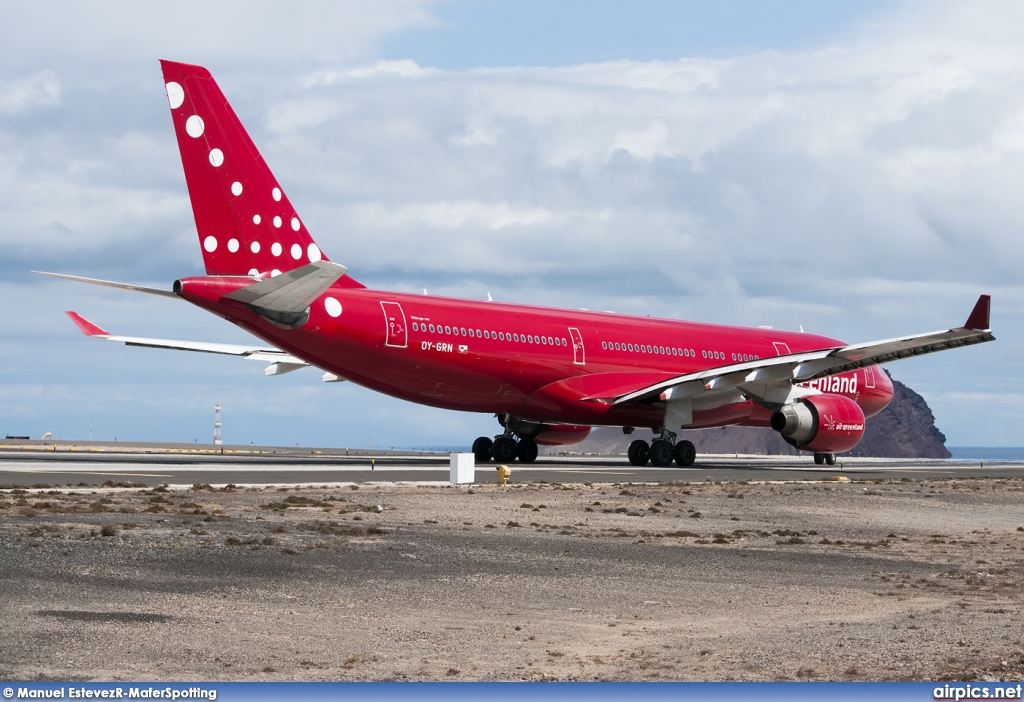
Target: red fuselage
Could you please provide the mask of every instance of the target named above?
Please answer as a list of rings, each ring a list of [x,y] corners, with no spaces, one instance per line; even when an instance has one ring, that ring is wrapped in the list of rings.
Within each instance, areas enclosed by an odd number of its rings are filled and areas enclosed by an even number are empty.
[[[262,339],[325,370],[366,387],[408,401],[453,410],[506,414],[553,424],[661,427],[665,410],[658,404],[612,405],[608,397],[684,374],[747,360],[845,346],[842,341],[813,334],[707,324],[602,313],[375,291],[363,288],[335,287],[326,294],[334,303],[312,305],[308,322],[290,331],[272,325],[241,304],[222,297],[224,293],[252,282],[246,278],[198,278],[182,280],[182,297],[233,322]],[[693,428],[727,425],[768,426],[772,412],[733,389],[729,395],[709,393],[694,401]],[[875,366],[818,380],[822,391],[846,395],[858,403],[867,417],[879,413],[892,398],[892,385],[885,373]]]

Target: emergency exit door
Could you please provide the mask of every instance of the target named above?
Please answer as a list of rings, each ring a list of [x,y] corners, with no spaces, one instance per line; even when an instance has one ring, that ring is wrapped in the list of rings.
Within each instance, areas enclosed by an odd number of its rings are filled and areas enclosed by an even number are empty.
[[[407,331],[404,313],[399,303],[381,301],[381,306],[384,314],[386,329],[386,346],[398,348],[407,348]]]
[[[577,328],[570,328],[568,329],[573,347],[574,359],[574,364],[579,365],[585,365],[585,354],[582,336]]]

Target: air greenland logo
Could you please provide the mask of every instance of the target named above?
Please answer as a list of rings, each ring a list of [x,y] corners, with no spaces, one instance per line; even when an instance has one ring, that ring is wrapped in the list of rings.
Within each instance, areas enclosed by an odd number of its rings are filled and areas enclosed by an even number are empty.
[[[847,376],[829,376],[804,383],[803,385],[817,390],[823,393],[835,393],[857,395],[857,374]]]
[[[458,351],[460,354],[464,354],[468,353],[468,345],[459,345],[458,347]]]
[[[863,431],[864,427],[864,423],[845,423],[836,421],[831,415],[825,415],[823,424],[826,429],[831,432],[840,431]]]

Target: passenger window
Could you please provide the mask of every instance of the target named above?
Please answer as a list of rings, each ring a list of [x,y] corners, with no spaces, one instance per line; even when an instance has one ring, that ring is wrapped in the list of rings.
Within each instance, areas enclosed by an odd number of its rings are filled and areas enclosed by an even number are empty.
[[[602,342],[602,349],[606,349],[607,347],[607,346],[606,342]]]
[[[429,325],[429,330],[430,332],[434,332],[435,331],[433,323]]]
[[[445,332],[446,334],[450,334],[451,333],[451,329],[450,327],[446,325],[445,328]]]

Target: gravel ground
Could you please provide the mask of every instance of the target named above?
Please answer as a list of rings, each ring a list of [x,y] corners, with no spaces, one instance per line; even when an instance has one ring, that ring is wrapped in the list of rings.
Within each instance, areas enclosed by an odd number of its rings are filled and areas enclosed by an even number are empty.
[[[311,489],[150,489],[0,490],[0,678],[17,680],[866,680],[1021,679],[1024,675],[1021,580],[1024,549],[1024,480],[965,479],[940,481],[542,485],[453,488],[367,485]]]

